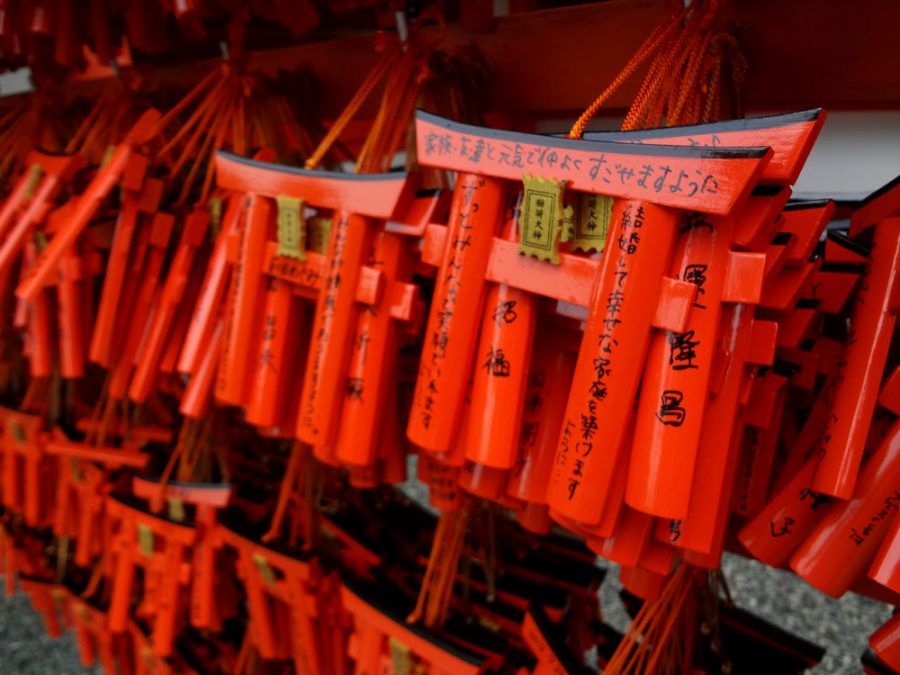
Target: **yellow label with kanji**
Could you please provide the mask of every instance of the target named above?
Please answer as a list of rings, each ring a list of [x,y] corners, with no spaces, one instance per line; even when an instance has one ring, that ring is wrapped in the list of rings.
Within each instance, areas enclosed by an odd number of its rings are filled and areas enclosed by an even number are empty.
[[[309,235],[309,250],[323,255],[327,253],[328,246],[332,227],[332,219],[324,217],[315,217],[310,220]]]
[[[221,196],[217,195],[211,197],[208,204],[210,219],[210,235],[214,241],[218,236],[222,221],[223,201]]]
[[[392,671],[393,675],[410,675],[412,671],[412,661],[409,647],[393,636],[389,640],[391,657]]]
[[[252,559],[258,570],[263,583],[268,587],[274,587],[276,582],[275,574],[266,557],[258,553],[252,553]]]
[[[100,164],[100,168],[101,170],[108,165],[117,149],[115,145],[111,145],[106,148],[103,157]]]
[[[518,220],[520,239],[518,250],[520,254],[528,255],[559,265],[558,246],[563,225],[564,214],[563,197],[567,181],[559,181],[526,174],[523,176],[524,190]]]
[[[180,522],[186,520],[186,513],[183,500],[179,498],[170,498],[167,500],[168,508],[168,512],[170,519]]]
[[[46,236],[44,232],[38,230],[34,232],[33,240],[38,251],[39,252],[43,251],[49,244],[49,241]]]
[[[573,250],[581,250],[586,252],[600,251],[604,248],[611,219],[613,199],[609,196],[586,193],[579,193],[573,232],[569,241]]]
[[[77,459],[72,458],[69,465],[73,482],[80,484],[83,481],[84,477],[79,463]]]
[[[15,420],[10,420],[8,428],[13,439],[16,445],[24,445],[26,438],[26,434],[25,430],[21,424]]]
[[[147,557],[152,556],[154,552],[154,535],[152,529],[145,524],[139,523],[137,526],[137,532],[138,544],[141,554]]]
[[[281,195],[276,197],[277,209],[277,232],[278,244],[277,255],[289,257],[302,261],[306,260],[305,251],[305,239],[306,235],[303,214],[304,201],[298,198]]]
[[[24,197],[27,199],[31,199],[39,183],[44,169],[38,164],[32,164],[29,168],[28,178],[24,193]]]

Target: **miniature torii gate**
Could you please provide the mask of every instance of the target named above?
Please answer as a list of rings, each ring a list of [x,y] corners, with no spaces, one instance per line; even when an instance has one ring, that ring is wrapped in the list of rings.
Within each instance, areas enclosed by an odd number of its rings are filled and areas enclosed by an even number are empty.
[[[464,386],[470,374],[479,320],[488,327],[495,308],[482,309],[488,281],[591,308],[547,499],[556,515],[587,523],[598,523],[632,407],[651,323],[676,334],[684,333],[699,284],[664,276],[681,217],[676,209],[722,216],[743,202],[758,179],[782,184],[795,177],[822,122],[816,112],[782,121],[793,132],[780,137],[769,128],[780,126],[776,117],[760,127],[767,138],[784,140],[776,151],[672,146],[689,145],[698,129],[670,137],[671,146],[580,141],[481,129],[418,113],[418,161],[460,172],[448,229],[429,228],[423,258],[441,262],[408,431],[409,439],[439,457],[450,449],[459,421]],[[516,255],[516,244],[496,235],[503,206],[504,180],[519,180],[530,171],[580,192],[605,193],[620,199],[611,215],[614,227],[607,240],[621,254],[596,261],[561,252],[558,267]],[[758,299],[765,257],[731,252],[732,270],[722,300],[753,303]],[[534,225],[539,208],[562,196],[559,184],[540,203],[534,195],[523,205],[524,241],[542,241],[534,235],[552,234],[547,219]],[[602,409],[606,426],[600,432],[605,452],[592,453],[564,431],[587,419],[595,434]],[[740,219],[736,229],[751,241],[773,215],[772,205],[763,203]],[[618,344],[635,354],[611,369],[611,352]],[[613,297],[615,306],[602,311],[600,298]],[[775,192],[776,213],[787,197]],[[500,463],[515,457],[515,453],[499,452]],[[677,415],[677,402],[663,412]],[[577,489],[582,483],[591,484],[591,491]],[[507,417],[497,424],[513,424]],[[694,222],[709,224],[702,216]]]

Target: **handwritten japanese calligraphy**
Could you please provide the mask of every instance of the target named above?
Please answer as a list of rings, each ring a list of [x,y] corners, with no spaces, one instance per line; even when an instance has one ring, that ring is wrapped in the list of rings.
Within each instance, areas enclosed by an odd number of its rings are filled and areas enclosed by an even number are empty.
[[[417,115],[417,148],[420,162],[424,165],[517,180],[525,173],[567,183],[572,190],[629,199],[642,199],[657,204],[719,214],[727,213],[761,166],[765,150],[749,150],[743,155],[714,148],[640,145],[585,141],[484,129],[451,122],[420,111]]]

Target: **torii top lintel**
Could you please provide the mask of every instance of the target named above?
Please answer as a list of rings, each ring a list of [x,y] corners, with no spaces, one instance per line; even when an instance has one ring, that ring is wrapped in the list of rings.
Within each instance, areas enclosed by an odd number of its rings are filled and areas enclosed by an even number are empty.
[[[664,206],[716,214],[727,214],[744,199],[773,153],[769,148],[729,148],[689,147],[579,140],[490,129],[458,123],[418,110],[416,116],[417,155],[422,165],[519,181],[525,173],[557,180],[566,180],[570,189],[628,199],[639,199]]]

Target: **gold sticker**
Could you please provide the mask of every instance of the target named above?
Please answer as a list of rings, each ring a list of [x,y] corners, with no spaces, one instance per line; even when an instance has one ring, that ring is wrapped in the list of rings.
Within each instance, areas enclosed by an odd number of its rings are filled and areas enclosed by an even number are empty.
[[[167,501],[169,518],[180,522],[186,520],[186,514],[183,500],[179,498],[169,498]]]
[[[261,554],[257,553],[253,553],[252,556],[253,561],[256,566],[265,585],[270,588],[275,586],[276,581],[275,574],[267,559]]]
[[[296,198],[281,195],[276,197],[277,209],[277,232],[278,244],[277,255],[289,257],[302,261],[306,260],[305,251],[305,240],[306,236],[303,217],[303,200]]]
[[[70,462],[70,469],[73,482],[79,484],[83,482],[84,478],[83,473],[81,470],[78,460],[73,458]]]
[[[499,633],[502,628],[498,623],[486,617],[479,617],[478,622],[481,626],[494,633]]]
[[[12,437],[16,445],[23,445],[26,440],[26,435],[24,427],[16,420],[10,420],[9,425],[9,429]]]
[[[562,199],[567,181],[558,181],[525,174],[523,178],[524,190],[518,221],[520,233],[519,253],[536,257],[554,264],[559,264],[558,247],[565,214]]]
[[[220,195],[214,195],[209,201],[208,205],[210,218],[210,234],[213,240],[217,239],[221,224],[222,218],[222,213],[223,201]]]
[[[600,251],[604,248],[611,219],[613,200],[610,196],[585,193],[579,193],[578,204],[574,226],[570,242],[573,250],[581,250],[585,252]]]
[[[389,639],[391,657],[392,671],[393,675],[409,675],[412,671],[412,661],[410,653],[410,648],[392,635]]]
[[[42,167],[38,164],[32,164],[29,169],[29,173],[24,193],[24,197],[27,199],[31,199],[43,173]]]
[[[108,165],[117,149],[115,145],[111,145],[107,147],[99,167],[101,170]]]
[[[153,555],[154,551],[154,535],[152,529],[145,524],[139,523],[137,526],[138,544],[141,554],[148,557]]]
[[[44,232],[37,230],[34,234],[34,242],[38,252],[42,251],[49,245],[49,241],[46,236]]]
[[[311,219],[309,231],[309,250],[325,255],[327,252],[332,225],[332,219],[323,217],[316,217]]]

